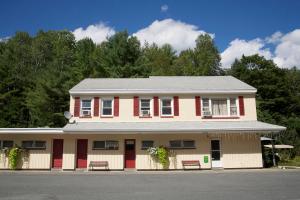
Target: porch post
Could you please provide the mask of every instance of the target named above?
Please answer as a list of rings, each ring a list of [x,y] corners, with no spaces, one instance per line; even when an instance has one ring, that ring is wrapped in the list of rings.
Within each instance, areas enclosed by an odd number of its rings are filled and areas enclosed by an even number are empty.
[[[272,152],[273,162],[273,166],[276,167],[277,165],[276,164],[275,151],[274,141],[273,136],[271,141],[272,147]]]

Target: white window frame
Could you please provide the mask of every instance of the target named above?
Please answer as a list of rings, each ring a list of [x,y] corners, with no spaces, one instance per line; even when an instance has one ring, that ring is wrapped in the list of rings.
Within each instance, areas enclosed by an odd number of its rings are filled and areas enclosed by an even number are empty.
[[[141,105],[141,101],[144,100],[149,100],[150,102],[149,101],[150,106],[149,104],[150,109],[149,112],[149,117],[151,117],[153,112],[152,113],[153,110],[152,105],[153,103],[152,98],[148,97],[143,97],[139,98],[139,116],[142,117],[146,117],[142,115]]]
[[[83,98],[81,99],[80,100],[80,116],[83,117],[89,117],[93,116],[93,98]],[[82,105],[83,103],[82,102],[84,101],[87,100],[91,101],[91,104],[90,115],[83,115]]]
[[[101,98],[101,106],[100,115],[103,117],[113,117],[114,113],[114,98],[110,97],[105,97],[107,98]],[[111,115],[105,115],[103,114],[103,110],[104,106],[103,105],[103,101],[105,101],[106,100],[111,100],[112,102],[112,111]]]
[[[237,96],[225,97],[219,96],[215,96],[213,97],[205,97],[201,98],[201,113],[203,117],[205,117],[203,111],[203,99],[209,99],[209,110],[213,118],[214,117],[221,117],[219,118],[226,117],[238,117],[240,116],[239,107],[239,103],[238,98]],[[227,103],[227,115],[213,115],[212,110],[212,99],[226,99]],[[233,99],[234,98],[236,99],[237,115],[230,115],[230,99]]]
[[[174,101],[173,97],[161,97],[160,100],[160,115],[163,116],[174,116],[174,105],[173,101]],[[162,110],[163,106],[163,100],[171,100],[171,114],[163,114]]]
[[[120,142],[117,140],[94,140],[92,144],[92,150],[119,150],[120,146],[119,145]],[[99,141],[104,142],[104,148],[97,148],[94,146],[94,142],[101,142]],[[109,146],[107,144],[110,142],[115,142],[117,143],[117,147],[113,149],[107,147]]]

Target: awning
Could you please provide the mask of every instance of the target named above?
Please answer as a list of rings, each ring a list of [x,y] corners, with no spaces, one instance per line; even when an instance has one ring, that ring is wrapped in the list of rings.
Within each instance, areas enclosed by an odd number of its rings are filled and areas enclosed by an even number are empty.
[[[67,124],[63,129],[64,133],[87,132],[102,133],[126,133],[130,132],[135,133],[176,133],[250,133],[248,132],[257,133],[277,133],[286,129],[285,127],[266,123],[257,121],[212,121],[197,122],[193,121],[177,121],[175,122],[78,122],[71,124]]]
[[[62,128],[0,128],[0,134],[62,134],[63,132]]]
[[[274,145],[274,148],[277,149],[291,149],[295,147],[291,145],[286,145],[282,144],[280,145]],[[264,147],[271,148],[272,148],[272,145],[264,145]]]

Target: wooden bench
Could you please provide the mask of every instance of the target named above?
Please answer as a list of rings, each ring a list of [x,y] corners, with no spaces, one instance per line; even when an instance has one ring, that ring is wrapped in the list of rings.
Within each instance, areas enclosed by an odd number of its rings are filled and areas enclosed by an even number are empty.
[[[110,169],[108,167],[108,161],[90,161],[89,166],[89,170],[94,170],[94,167],[105,167],[105,171],[106,170]]]
[[[200,161],[198,160],[182,160],[182,165],[184,170],[186,166],[198,166],[200,170],[201,168]]]

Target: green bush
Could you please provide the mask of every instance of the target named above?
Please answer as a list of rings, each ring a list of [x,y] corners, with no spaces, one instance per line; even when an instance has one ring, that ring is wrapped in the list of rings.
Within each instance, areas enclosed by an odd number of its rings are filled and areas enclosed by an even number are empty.
[[[10,169],[14,170],[18,168],[17,167],[19,162],[19,160],[21,156],[21,149],[17,147],[14,147],[10,149],[9,152],[8,156],[9,164]]]

